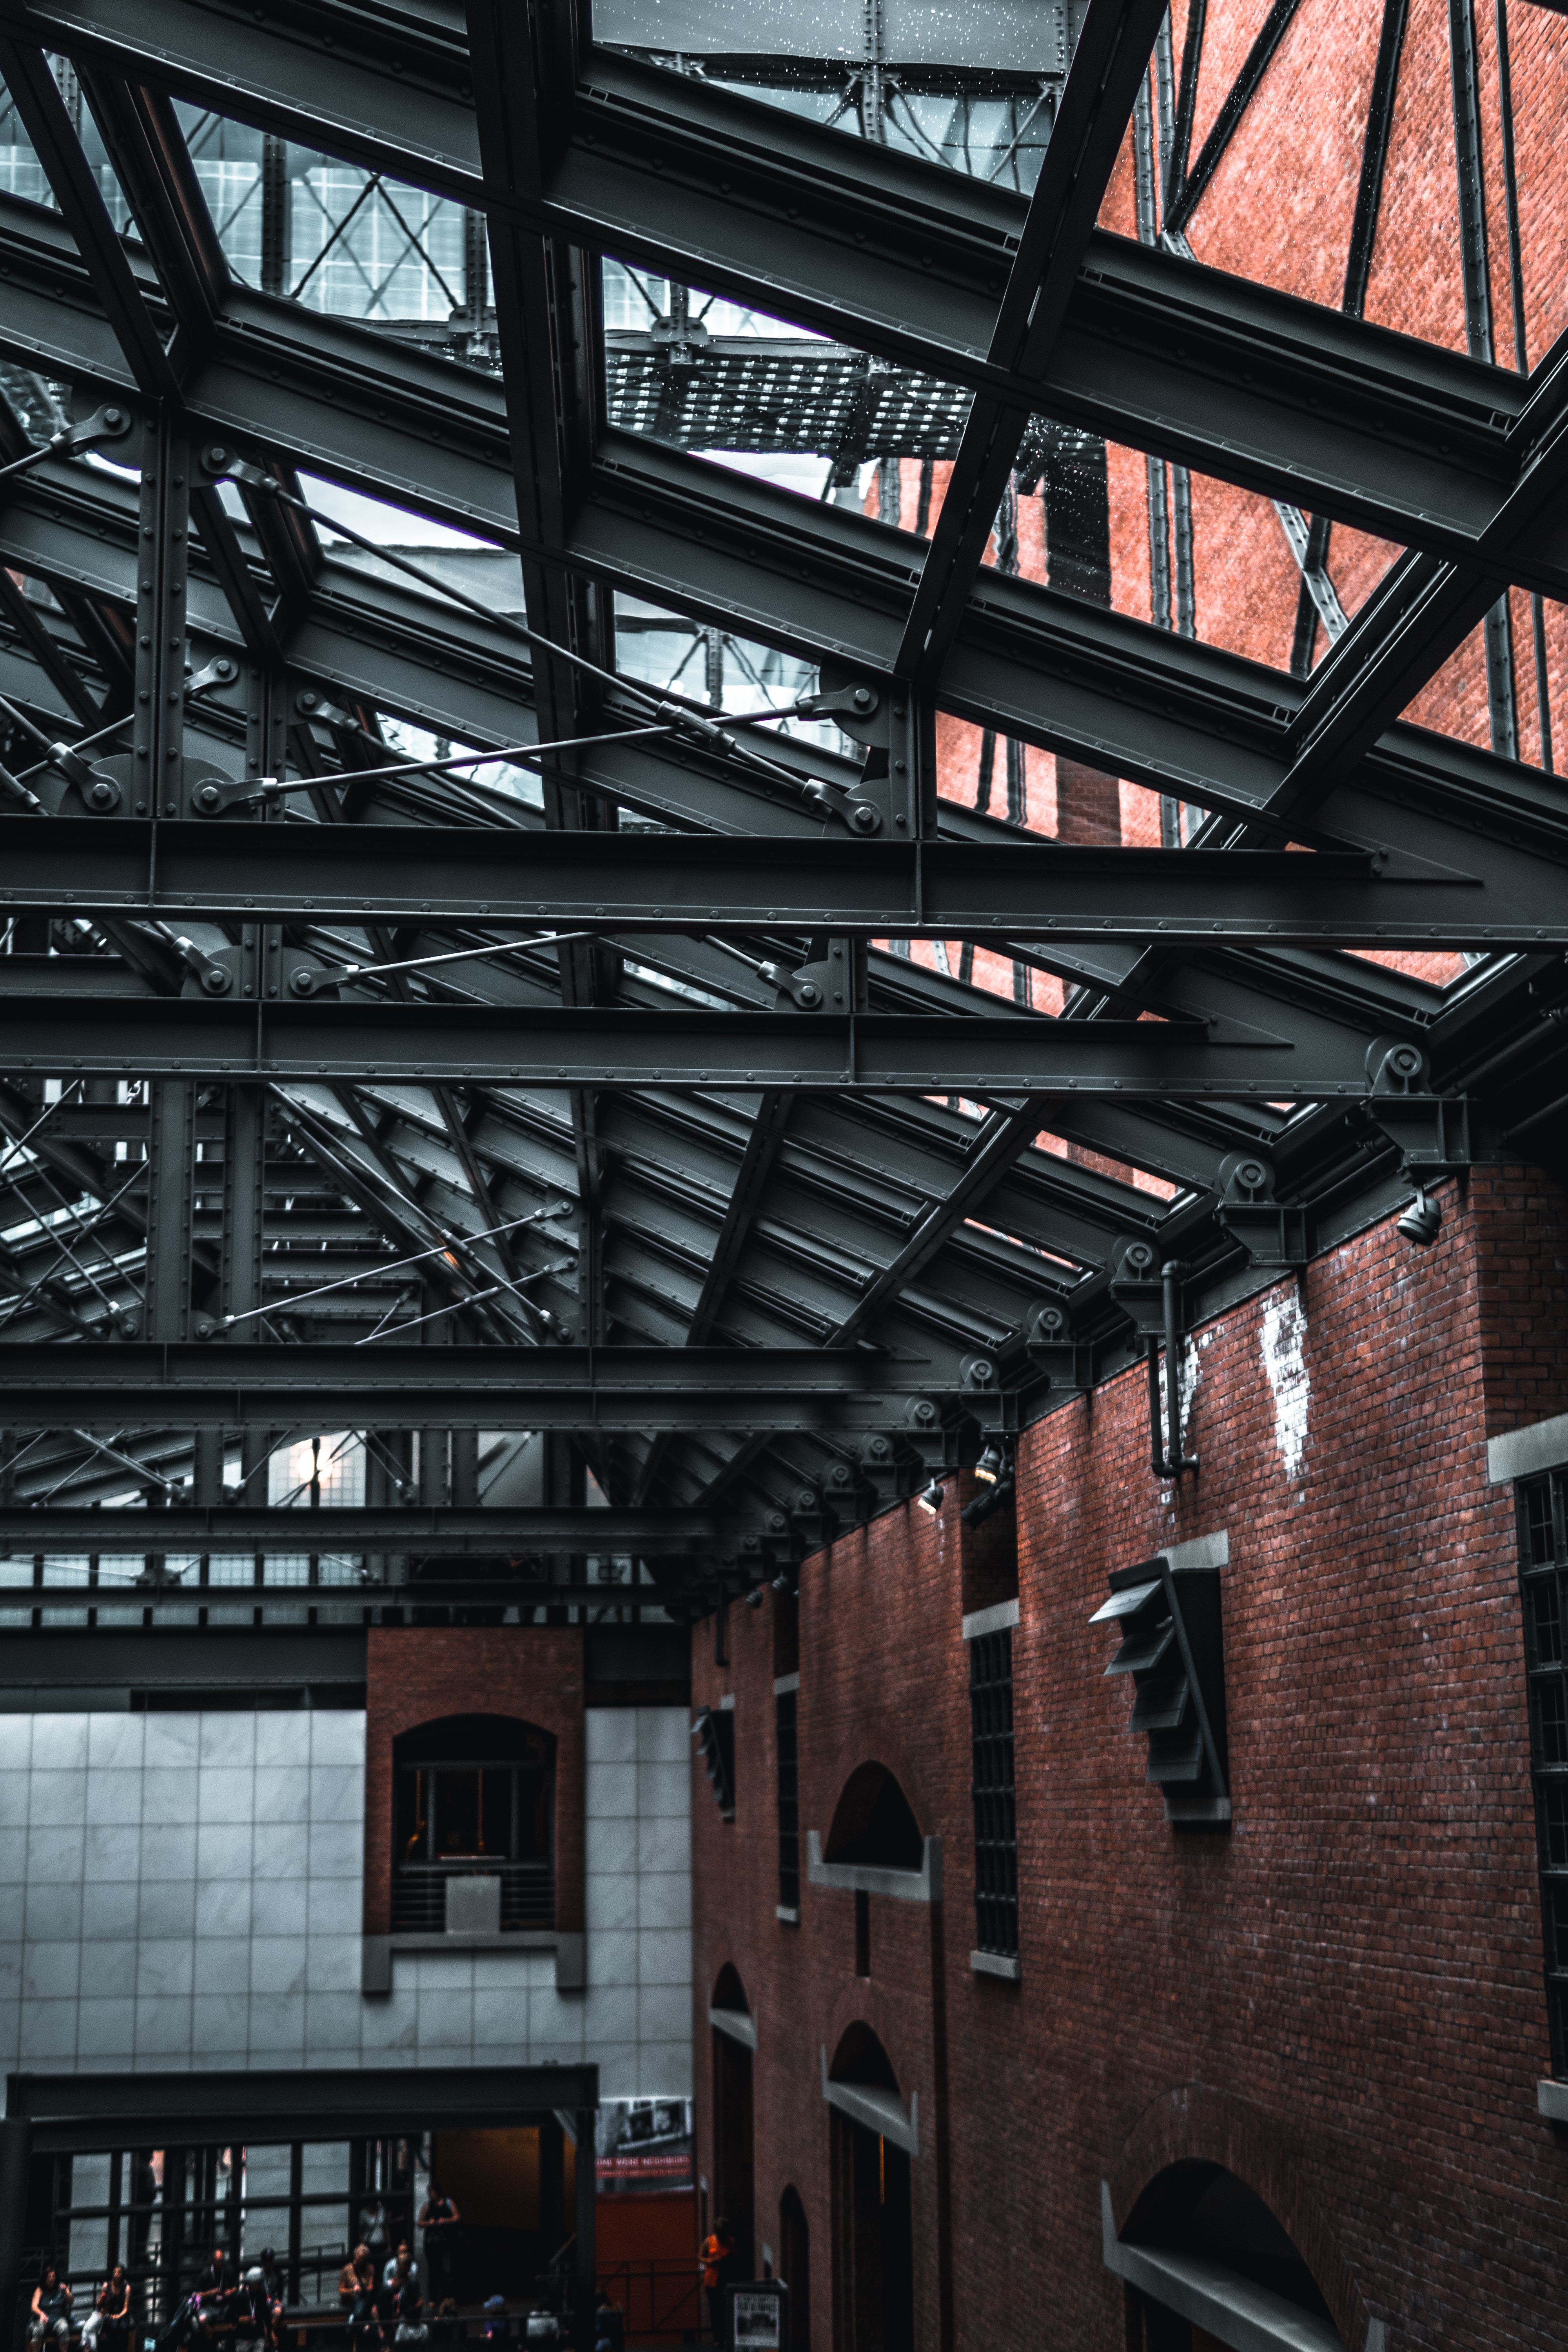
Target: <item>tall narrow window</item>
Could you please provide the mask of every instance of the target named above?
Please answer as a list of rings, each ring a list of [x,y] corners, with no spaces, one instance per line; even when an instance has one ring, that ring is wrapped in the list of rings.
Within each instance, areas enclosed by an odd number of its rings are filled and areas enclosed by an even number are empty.
[[[1533,1778],[1545,1954],[1545,1978],[1553,2077],[1568,2079],[1568,1662],[1563,1633],[1568,1622],[1568,1496],[1563,1472],[1521,1484],[1519,1491],[1521,1565]]]
[[[1019,1950],[1013,1720],[1012,1628],[1005,1627],[970,1639],[972,1737],[972,1789],[974,1821],[976,1942],[979,1952],[1015,1958]]]
[[[797,1727],[798,1675],[784,1678],[787,1685],[775,1690],[775,1744],[777,1786],[778,1890],[777,1904],[781,1916],[798,1919],[800,1895]]]

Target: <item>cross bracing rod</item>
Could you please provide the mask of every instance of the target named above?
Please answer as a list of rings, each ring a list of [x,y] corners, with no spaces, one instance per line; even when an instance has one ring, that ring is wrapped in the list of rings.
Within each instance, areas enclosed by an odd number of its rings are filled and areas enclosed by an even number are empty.
[[[930,1360],[865,1349],[555,1347],[453,1346],[433,1350],[416,1346],[343,1347],[321,1342],[256,1348],[199,1339],[189,1343],[0,1344],[0,1412],[7,1427],[268,1424],[373,1427],[395,1425],[645,1432],[652,1428],[935,1431],[950,1376]],[[984,1414],[994,1400],[979,1392],[969,1402]]]
[[[1367,1092],[1366,1034],[1321,1023],[1299,1042],[1238,1020],[1215,1023],[1079,1022],[981,1013],[966,1020],[924,1015],[663,1012],[541,1005],[516,1008],[476,1003],[254,1003],[83,993],[12,993],[0,959],[0,996],[6,1003],[0,1067],[53,1075],[184,1076],[215,1079],[476,1082],[503,1087],[584,1086],[605,1090],[763,1086],[808,1091],[992,1093],[1010,1090],[1164,1097],[1354,1099]]]
[[[262,1550],[276,1553],[387,1551],[455,1559],[544,1552],[664,1556],[732,1547],[742,1528],[718,1511],[653,1507],[444,1507],[415,1504],[359,1507],[328,1505],[318,1511],[239,1503],[206,1507],[0,1506],[0,1551],[55,1553],[73,1547],[93,1552]]]
[[[1425,945],[1436,930],[1453,946],[1568,938],[1568,910],[1559,874],[1537,861],[1522,862],[1503,906],[1479,878],[1374,852],[1323,855],[1069,846],[1014,837],[993,844],[860,843],[847,835],[816,841],[502,832],[454,828],[223,824],[48,819],[8,825],[0,877],[0,907],[13,911],[134,912],[177,923],[183,915],[403,924],[422,919],[640,931],[737,928],[943,937],[1149,935]]]

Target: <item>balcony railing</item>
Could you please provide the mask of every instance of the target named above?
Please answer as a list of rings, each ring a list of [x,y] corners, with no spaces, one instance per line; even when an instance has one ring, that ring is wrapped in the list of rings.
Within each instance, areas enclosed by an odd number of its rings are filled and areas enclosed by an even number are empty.
[[[448,1879],[477,1875],[501,1879],[500,1926],[503,1932],[554,1927],[554,1881],[552,1865],[548,1863],[509,1863],[489,1866],[465,1862],[404,1865],[394,1871],[392,1892],[392,1927],[394,1932],[444,1932],[446,1926],[446,1889]]]

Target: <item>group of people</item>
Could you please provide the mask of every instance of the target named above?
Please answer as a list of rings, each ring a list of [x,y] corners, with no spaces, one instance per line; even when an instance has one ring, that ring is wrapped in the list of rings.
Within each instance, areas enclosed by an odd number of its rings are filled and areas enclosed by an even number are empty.
[[[273,2252],[268,2248],[240,2274],[220,2244],[174,2322],[181,2340],[210,2341],[216,2328],[233,2326],[237,2339],[278,2351],[278,2326],[283,2311],[283,2282]],[[129,2277],[124,2265],[117,2263],[99,2289],[79,2329],[84,2352],[127,2352],[132,2326]],[[28,2344],[52,2348],[68,2344],[73,2324],[74,2292],[53,2262],[46,2263],[32,2296]]]
[[[357,2245],[339,2273],[338,2302],[347,2319],[352,2342],[363,2352],[383,2345],[428,2347],[432,2329],[424,2315],[424,2301],[409,2245],[404,2242],[379,2271],[367,2245]],[[448,2297],[437,2308],[438,2320],[456,2311]]]

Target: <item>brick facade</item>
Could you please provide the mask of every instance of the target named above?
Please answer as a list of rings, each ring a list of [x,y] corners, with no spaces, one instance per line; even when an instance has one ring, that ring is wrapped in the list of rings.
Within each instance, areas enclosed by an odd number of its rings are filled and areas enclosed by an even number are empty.
[[[521,1717],[552,1734],[556,1742],[555,1841],[556,1927],[563,1932],[584,1928],[584,1683],[583,1633],[581,1627],[440,1629],[437,1628],[372,1629],[367,1639],[364,1933],[382,1936],[390,1932],[393,1741],[402,1732],[447,1716],[489,1712]]]
[[[1548,2057],[1512,1493],[1487,1484],[1485,1437],[1568,1408],[1559,1336],[1568,1256],[1568,1202],[1538,1171],[1489,1168],[1439,1187],[1444,1227],[1432,1249],[1412,1248],[1385,1220],[1198,1331],[1186,1443],[1203,1467],[1173,1495],[1150,1475],[1143,1374],[1133,1371],[1037,1423],[1019,1444],[1019,1622],[1014,1643],[1023,1981],[975,1973],[960,1480],[935,1519],[908,1506],[806,1563],[798,1608],[800,1825],[825,1834],[847,1772],[871,1757],[896,1771],[923,1831],[943,1840],[944,1904],[870,1898],[870,1980],[854,1977],[854,1895],[804,1884],[798,1927],[776,1919],[772,1608],[730,1610],[722,1665],[711,1622],[694,1634],[694,1699],[734,1694],[739,1807],[727,1826],[697,1778],[694,1830],[698,2124],[711,2177],[712,2091],[707,2007],[721,1965],[737,1968],[755,2019],[756,2240],[779,2248],[779,2198],[793,2184],[809,2219],[815,2352],[833,2343],[828,2115],[820,2059],[858,2020],[873,2027],[921,2120],[913,2168],[916,2345],[979,2347],[1039,2337],[1107,2352],[1125,2343],[1121,2289],[1100,2263],[1100,2182],[1121,2223],[1165,2163],[1202,2155],[1238,2171],[1288,2228],[1354,2352],[1375,2315],[1394,2347],[1560,2344],[1568,2147],[1535,2108]],[[1172,1829],[1128,1727],[1128,1687],[1102,1679],[1115,1635],[1089,1622],[1114,1569],[1220,1528],[1234,1826],[1222,1832]]]

